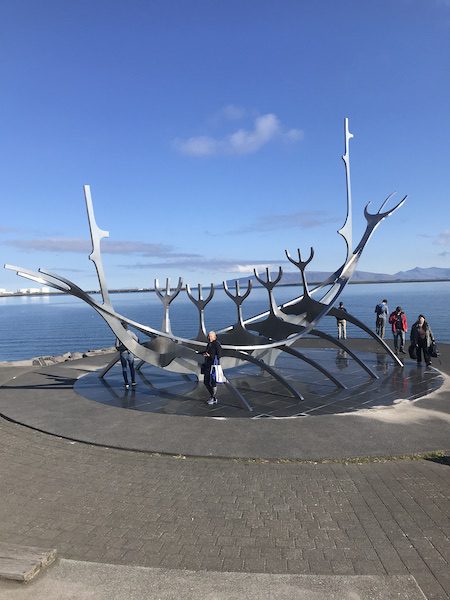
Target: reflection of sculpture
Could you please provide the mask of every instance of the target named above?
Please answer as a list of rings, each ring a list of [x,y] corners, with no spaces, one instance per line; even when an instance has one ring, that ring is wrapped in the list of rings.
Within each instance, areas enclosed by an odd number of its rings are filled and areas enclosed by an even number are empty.
[[[265,280],[255,271],[256,280],[268,291],[269,310],[244,321],[242,314],[242,305],[251,292],[252,286],[250,280],[245,292],[241,293],[239,284],[236,280],[234,295],[224,281],[225,292],[236,305],[237,315],[236,323],[217,333],[223,349],[222,366],[229,368],[246,363],[252,363],[274,377],[295,397],[301,401],[302,397],[282,376],[275,366],[277,356],[282,352],[307,362],[322,373],[340,387],[345,387],[328,370],[293,347],[294,343],[307,334],[327,339],[354,359],[373,378],[379,377],[342,342],[316,329],[320,321],[326,314],[335,317],[343,316],[340,311],[332,306],[340,295],[354,272],[359,259],[371,235],[381,222],[395,211],[404,203],[406,196],[390,210],[380,212],[392,195],[388,196],[376,213],[369,213],[367,204],[363,212],[367,222],[366,229],[354,250],[352,236],[352,203],[350,177],[349,142],[352,137],[345,118],[345,152],[343,158],[345,165],[347,192],[347,213],[344,225],[338,232],[345,239],[347,252],[345,261],[331,276],[313,289],[309,288],[305,270],[315,254],[312,247],[307,261],[302,259],[298,249],[298,260],[293,259],[286,249],[287,259],[299,269],[303,291],[302,295],[278,307],[274,295],[274,289],[281,279],[283,272],[280,266],[277,276],[273,280],[267,268]],[[92,244],[92,252],[89,257],[96,269],[103,301],[101,304],[69,280],[41,269],[36,272],[9,265],[4,267],[17,271],[18,275],[42,283],[83,300],[101,315],[113,332],[129,350],[143,362],[175,372],[186,374],[199,371],[199,358],[195,351],[205,347],[206,330],[204,319],[204,307],[212,300],[214,293],[213,283],[206,300],[202,300],[202,287],[198,284],[198,300],[193,295],[190,288],[186,286],[187,295],[197,308],[199,315],[199,330],[195,339],[181,338],[172,332],[169,315],[170,305],[182,289],[182,278],[172,294],[168,278],[164,292],[159,289],[159,283],[155,280],[155,290],[163,304],[164,316],[161,330],[140,324],[117,313],[111,303],[101,257],[100,240],[110,234],[97,226],[89,186],[85,186],[84,190]],[[346,319],[372,336],[397,364],[403,365],[385,343],[360,321],[346,312]],[[122,324],[122,320],[149,337],[149,341],[141,343],[136,342]],[[229,387],[245,408],[251,410],[251,406],[238,390],[228,383]]]

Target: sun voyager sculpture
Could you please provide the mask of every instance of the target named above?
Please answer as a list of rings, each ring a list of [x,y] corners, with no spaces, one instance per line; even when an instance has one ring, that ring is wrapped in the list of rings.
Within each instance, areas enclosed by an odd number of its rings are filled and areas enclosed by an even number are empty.
[[[333,306],[352,276],[366,244],[380,223],[403,205],[406,196],[392,208],[382,211],[394,194],[389,194],[376,213],[369,212],[369,202],[364,209],[366,228],[359,242],[353,247],[352,197],[351,191],[349,144],[352,137],[346,117],[344,121],[345,151],[342,157],[345,166],[347,211],[345,222],[338,232],[346,242],[346,259],[327,279],[313,288],[308,285],[306,268],[314,257],[313,247],[305,260],[297,249],[298,258],[294,258],[285,250],[287,259],[298,269],[302,295],[278,306],[273,290],[281,280],[283,272],[281,265],[274,279],[267,268],[264,278],[254,269],[255,279],[268,291],[268,311],[244,320],[241,307],[252,290],[252,280],[248,281],[247,289],[241,293],[239,282],[235,281],[235,291],[231,291],[226,281],[222,282],[224,291],[236,307],[237,318],[235,323],[217,332],[223,349],[222,365],[225,370],[247,363],[253,364],[276,379],[298,402],[304,398],[281,374],[276,367],[277,356],[286,353],[313,366],[340,388],[346,387],[323,366],[294,347],[298,340],[308,334],[324,339],[348,353],[371,378],[377,379],[378,375],[347,345],[346,340],[339,340],[319,330],[318,325],[324,316],[342,317],[370,335],[398,366],[403,366],[401,361],[381,339],[363,323],[347,312],[343,313]],[[163,318],[161,330],[134,321],[114,310],[110,297],[101,257],[101,239],[109,236],[108,232],[99,228],[96,222],[90,188],[87,184],[84,191],[93,251],[88,257],[95,264],[102,300],[101,304],[70,280],[41,268],[36,271],[7,264],[5,268],[16,272],[20,276],[81,299],[94,309],[106,322],[116,337],[141,361],[140,366],[145,363],[176,373],[198,376],[203,358],[197,353],[206,347],[205,307],[214,298],[215,286],[211,284],[207,298],[202,297],[202,287],[199,283],[196,295],[186,283],[185,290],[198,312],[199,327],[197,336],[191,340],[172,333],[170,321],[170,306],[183,288],[183,281],[180,276],[177,286],[172,290],[168,278],[164,290],[155,279],[155,291],[163,304]],[[245,409],[252,411],[252,405],[228,379],[226,385]],[[126,323],[146,336],[146,342],[136,342],[122,323]],[[99,374],[103,377],[117,361],[116,356]]]

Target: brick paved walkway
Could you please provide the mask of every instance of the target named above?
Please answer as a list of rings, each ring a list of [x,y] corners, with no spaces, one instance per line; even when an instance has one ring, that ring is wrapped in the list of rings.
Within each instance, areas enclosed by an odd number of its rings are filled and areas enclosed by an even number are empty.
[[[450,598],[450,467],[427,461],[404,461],[357,464],[264,463],[217,459],[187,459],[148,455],[75,443],[42,434],[0,419],[0,537],[7,542],[59,548],[62,557],[122,564],[225,571],[314,574],[412,574],[429,599]]]

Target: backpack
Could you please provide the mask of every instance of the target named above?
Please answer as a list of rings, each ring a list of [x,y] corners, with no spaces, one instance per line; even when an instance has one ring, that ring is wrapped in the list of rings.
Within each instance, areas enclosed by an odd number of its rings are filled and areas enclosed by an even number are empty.
[[[379,303],[375,308],[375,313],[379,316],[383,315],[385,313],[384,306],[381,302],[380,304]]]

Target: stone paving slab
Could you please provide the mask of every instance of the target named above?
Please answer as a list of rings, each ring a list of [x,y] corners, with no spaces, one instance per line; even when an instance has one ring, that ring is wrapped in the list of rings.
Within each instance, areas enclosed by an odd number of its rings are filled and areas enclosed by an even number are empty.
[[[337,463],[313,464],[174,457],[128,452],[76,443],[50,436],[0,420],[0,539],[10,543],[57,548],[60,556],[68,559],[160,568],[226,572],[318,575],[413,576],[428,599],[446,599],[450,590],[450,467],[430,461],[410,460],[354,464]]]
[[[28,582],[38,574],[43,569],[49,566],[56,558],[56,549],[47,549],[11,544],[0,542],[0,578],[24,582]]]
[[[80,562],[62,559],[45,577],[28,586],[19,588],[15,585],[0,583],[0,600],[84,600],[154,600],[198,600],[202,599],[221,600],[259,600],[263,599],[280,600],[342,600],[347,599],[382,600],[422,600],[426,598],[412,576],[338,576],[245,574],[241,573],[177,571]]]

